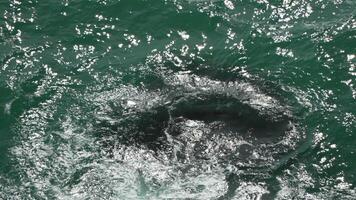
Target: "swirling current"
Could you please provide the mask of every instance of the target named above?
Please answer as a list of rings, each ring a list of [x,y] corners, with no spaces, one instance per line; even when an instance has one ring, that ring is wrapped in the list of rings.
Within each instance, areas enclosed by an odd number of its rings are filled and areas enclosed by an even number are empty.
[[[27,1],[9,0],[0,3],[0,199],[239,199],[356,199],[356,147],[356,90],[355,85],[356,67],[356,34],[355,1],[347,0],[279,0],[235,1],[231,0],[85,0]]]

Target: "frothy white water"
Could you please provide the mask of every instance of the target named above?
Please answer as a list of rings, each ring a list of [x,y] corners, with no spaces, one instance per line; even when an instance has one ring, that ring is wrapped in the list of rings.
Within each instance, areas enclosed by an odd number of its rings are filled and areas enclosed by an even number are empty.
[[[234,82],[226,83],[202,77],[187,75],[171,76],[166,79],[167,89],[150,91],[130,86],[124,86],[108,91],[92,92],[82,95],[62,95],[73,91],[60,92],[47,101],[23,114],[18,128],[21,134],[17,145],[11,150],[18,163],[18,169],[22,174],[23,185],[21,190],[32,197],[55,197],[61,199],[111,198],[116,199],[135,199],[139,198],[156,199],[174,198],[211,199],[225,195],[232,186],[227,177],[230,173],[238,177],[251,176],[256,178],[256,182],[241,182],[235,189],[236,198],[247,195],[258,198],[268,192],[265,181],[269,176],[273,165],[283,156],[294,149],[302,137],[295,127],[282,135],[271,139],[254,137],[254,135],[240,135],[235,131],[220,129],[225,124],[218,122],[208,123],[200,120],[188,119],[177,122],[176,126],[180,126],[180,135],[172,135],[167,132],[166,148],[153,150],[142,144],[123,144],[119,135],[132,134],[117,126],[131,118],[139,117],[141,113],[148,112],[158,106],[170,106],[177,96],[188,97],[204,94],[228,96],[259,111],[261,115],[267,115],[277,119],[284,114],[289,117],[290,111],[276,99],[263,93],[257,88],[246,82]],[[98,129],[101,134],[106,130],[108,134],[97,135]],[[72,103],[63,106],[66,101]],[[102,126],[102,121],[108,125]]]

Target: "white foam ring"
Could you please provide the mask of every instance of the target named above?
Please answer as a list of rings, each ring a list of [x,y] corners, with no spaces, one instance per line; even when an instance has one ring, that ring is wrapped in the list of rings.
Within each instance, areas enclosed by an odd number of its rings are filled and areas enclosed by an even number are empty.
[[[109,91],[86,94],[85,98],[88,106],[96,108],[93,114],[88,114],[84,109],[77,105],[72,105],[58,123],[61,127],[62,132],[46,130],[48,123],[56,113],[56,101],[60,100],[59,96],[24,114],[22,120],[23,139],[17,147],[13,148],[12,152],[19,160],[21,166],[34,166],[27,170],[25,175],[27,183],[35,183],[36,195],[45,197],[49,192],[60,199],[110,198],[129,199],[145,198],[150,199],[184,198],[197,199],[213,199],[223,195],[227,192],[229,183],[225,175],[232,173],[239,175],[268,176],[270,172],[264,171],[277,162],[282,154],[292,150],[300,138],[294,126],[277,140],[259,139],[252,136],[240,135],[226,131],[222,134],[217,134],[212,127],[220,124],[208,123],[199,120],[187,119],[180,122],[181,134],[175,136],[166,131],[168,148],[153,150],[144,145],[123,143],[118,139],[118,135],[127,134],[123,129],[117,129],[117,133],[100,137],[92,136],[94,131],[111,129],[107,127],[100,127],[92,122],[106,122],[114,127],[123,120],[136,116],[143,112],[149,111],[158,106],[169,106],[174,96],[202,94],[222,94],[234,98],[238,101],[248,105],[262,113],[272,117],[281,113],[290,115],[288,109],[272,97],[264,94],[257,88],[246,82],[232,82],[226,83],[201,77],[189,75],[170,76],[165,81],[169,87],[174,89],[154,91],[143,90],[130,86],[125,86]],[[258,183],[245,183],[236,188],[236,195],[243,195],[250,190],[249,195],[259,197],[268,192],[261,178]],[[30,190],[29,187],[24,186],[23,191]],[[58,145],[48,145],[49,141]],[[79,121],[86,121],[85,126]],[[108,143],[112,146],[102,146]]]

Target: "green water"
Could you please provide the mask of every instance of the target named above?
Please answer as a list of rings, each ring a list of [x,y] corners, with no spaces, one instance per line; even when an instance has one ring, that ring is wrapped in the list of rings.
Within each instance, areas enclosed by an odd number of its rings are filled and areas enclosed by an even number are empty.
[[[123,0],[30,1],[0,0],[0,199],[356,199],[356,17],[356,1],[350,0],[279,0],[242,1],[226,0]]]

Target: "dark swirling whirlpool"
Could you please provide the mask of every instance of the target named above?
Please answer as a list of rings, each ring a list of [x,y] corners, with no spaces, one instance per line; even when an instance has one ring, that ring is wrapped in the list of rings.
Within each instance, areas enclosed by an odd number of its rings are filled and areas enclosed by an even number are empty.
[[[292,155],[298,144],[302,141],[303,135],[289,107],[283,104],[274,97],[268,95],[252,84],[247,82],[223,82],[193,75],[179,75],[169,78],[166,82],[166,89],[150,91],[127,87],[119,88],[120,94],[109,100],[96,111],[96,132],[100,142],[107,151],[110,157],[114,157],[124,162],[128,159],[137,159],[137,154],[149,154],[163,164],[173,169],[169,176],[176,180],[181,176],[198,176],[216,171],[224,174],[226,186],[218,193],[223,198],[234,195],[237,188],[241,186],[237,180],[247,178],[247,180],[260,179],[261,183],[273,179],[272,174],[276,169]],[[262,185],[257,195],[266,195],[274,190],[268,187],[269,193]],[[192,193],[198,188],[208,190],[208,186],[200,185],[191,187]],[[164,187],[165,182],[156,181],[157,187]],[[152,172],[146,172],[145,177]]]

